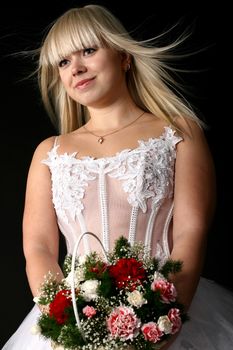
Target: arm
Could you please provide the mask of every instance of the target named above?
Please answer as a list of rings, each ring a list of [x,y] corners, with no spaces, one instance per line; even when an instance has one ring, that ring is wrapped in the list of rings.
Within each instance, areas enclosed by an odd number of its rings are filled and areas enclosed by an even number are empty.
[[[183,261],[183,267],[181,272],[172,277],[177,290],[179,301],[184,304],[187,311],[188,309],[196,290],[202,269],[205,253],[207,234],[213,217],[215,206],[215,173],[213,163],[203,131],[195,123],[190,123],[188,131],[185,124],[180,126],[187,129],[188,135],[184,136],[184,141],[180,142],[177,147],[177,154],[175,172],[174,206],[173,225],[173,247],[171,253],[171,258],[175,260],[179,260]],[[176,333],[161,350],[167,350],[176,339],[179,333]]]
[[[50,271],[55,274],[59,274],[57,279],[62,279],[62,273],[58,263],[59,241],[59,232],[56,219],[56,216],[52,201],[51,184],[51,175],[47,166],[41,163],[41,160],[47,158],[47,152],[52,146],[52,139],[47,139],[38,146],[34,154],[29,171],[26,190],[25,205],[23,219],[23,246],[26,263],[26,271],[29,283],[32,293],[34,296],[38,294],[38,289],[46,274]]]
[[[173,247],[171,253],[171,258],[183,260],[183,268],[181,273],[177,274],[174,278],[174,282],[178,291],[179,299],[187,308],[189,307],[198,284],[204,261],[207,234],[213,217],[215,206],[215,179],[213,162],[209,150],[203,131],[194,123],[189,123],[190,130],[187,130],[189,134],[184,136],[184,141],[179,143],[177,147],[177,155],[175,171],[174,205],[173,228]]]

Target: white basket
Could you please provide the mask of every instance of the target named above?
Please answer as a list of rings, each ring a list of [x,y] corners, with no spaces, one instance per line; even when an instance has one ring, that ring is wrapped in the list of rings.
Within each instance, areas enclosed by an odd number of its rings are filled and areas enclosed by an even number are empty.
[[[86,235],[90,235],[96,238],[97,240],[100,244],[104,255],[107,262],[107,254],[101,241],[100,240],[94,233],[90,232],[83,232],[79,237],[74,247],[73,252],[72,258],[71,273],[71,292],[73,308],[75,317],[77,324],[78,327],[84,340],[85,340],[85,337],[82,331],[81,326],[80,319],[78,313],[76,302],[75,289],[75,266],[77,251],[81,242],[82,238]]]

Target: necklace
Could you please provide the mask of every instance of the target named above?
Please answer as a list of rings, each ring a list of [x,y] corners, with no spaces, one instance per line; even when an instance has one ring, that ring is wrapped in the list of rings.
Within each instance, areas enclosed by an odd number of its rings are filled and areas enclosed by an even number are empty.
[[[91,131],[85,126],[82,127],[89,133],[96,137],[98,137],[97,143],[98,141],[101,145],[104,141],[106,136],[108,136],[115,133],[128,127],[134,123],[141,117],[146,113],[144,112],[142,113],[134,120],[128,124],[124,126],[109,133],[105,134],[101,136],[96,134]]]

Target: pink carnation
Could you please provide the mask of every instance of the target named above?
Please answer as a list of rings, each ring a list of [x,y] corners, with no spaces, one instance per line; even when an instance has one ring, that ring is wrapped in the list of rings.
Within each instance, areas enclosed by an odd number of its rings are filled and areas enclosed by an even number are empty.
[[[141,329],[145,339],[150,342],[154,343],[158,342],[163,334],[163,332],[158,328],[157,324],[153,322],[151,322],[144,324],[141,328]]]
[[[174,334],[178,332],[181,326],[182,322],[180,316],[180,310],[176,308],[173,308],[169,311],[168,316],[168,317],[172,323],[173,324],[171,333]]]
[[[159,280],[154,280],[151,285],[151,289],[154,291],[159,291],[161,295],[161,298],[164,303],[168,303],[173,302],[176,300],[177,294],[174,284],[162,279],[157,279]]]
[[[92,306],[88,306],[88,305],[84,307],[83,310],[82,310],[86,317],[87,316],[89,318],[93,317],[96,313],[96,311],[94,307]]]
[[[118,338],[118,337],[122,340],[126,340],[130,339],[131,340],[138,335],[141,324],[140,320],[137,317],[132,308],[123,306],[121,306],[114,309],[107,320],[107,326],[113,338]]]

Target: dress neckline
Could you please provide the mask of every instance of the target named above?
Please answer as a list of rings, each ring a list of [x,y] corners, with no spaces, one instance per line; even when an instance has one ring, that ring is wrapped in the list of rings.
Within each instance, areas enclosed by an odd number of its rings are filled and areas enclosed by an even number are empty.
[[[113,160],[119,157],[122,157],[129,154],[136,153],[140,150],[141,150],[143,146],[147,147],[149,145],[162,140],[165,140],[167,136],[168,135],[172,136],[178,139],[182,139],[181,137],[177,136],[175,136],[176,131],[169,126],[164,126],[163,131],[161,135],[157,137],[151,137],[145,140],[146,139],[139,139],[137,140],[138,146],[134,148],[125,148],[121,150],[110,156],[100,157],[87,156],[77,157],[78,151],[73,153],[69,152],[64,152],[60,154],[56,151],[60,147],[59,143],[56,142],[57,138],[57,136],[55,140],[54,145],[52,149],[49,153],[51,152],[55,152],[57,158],[71,158],[77,161],[78,162],[85,162],[93,161],[97,163],[100,162],[104,162]]]

